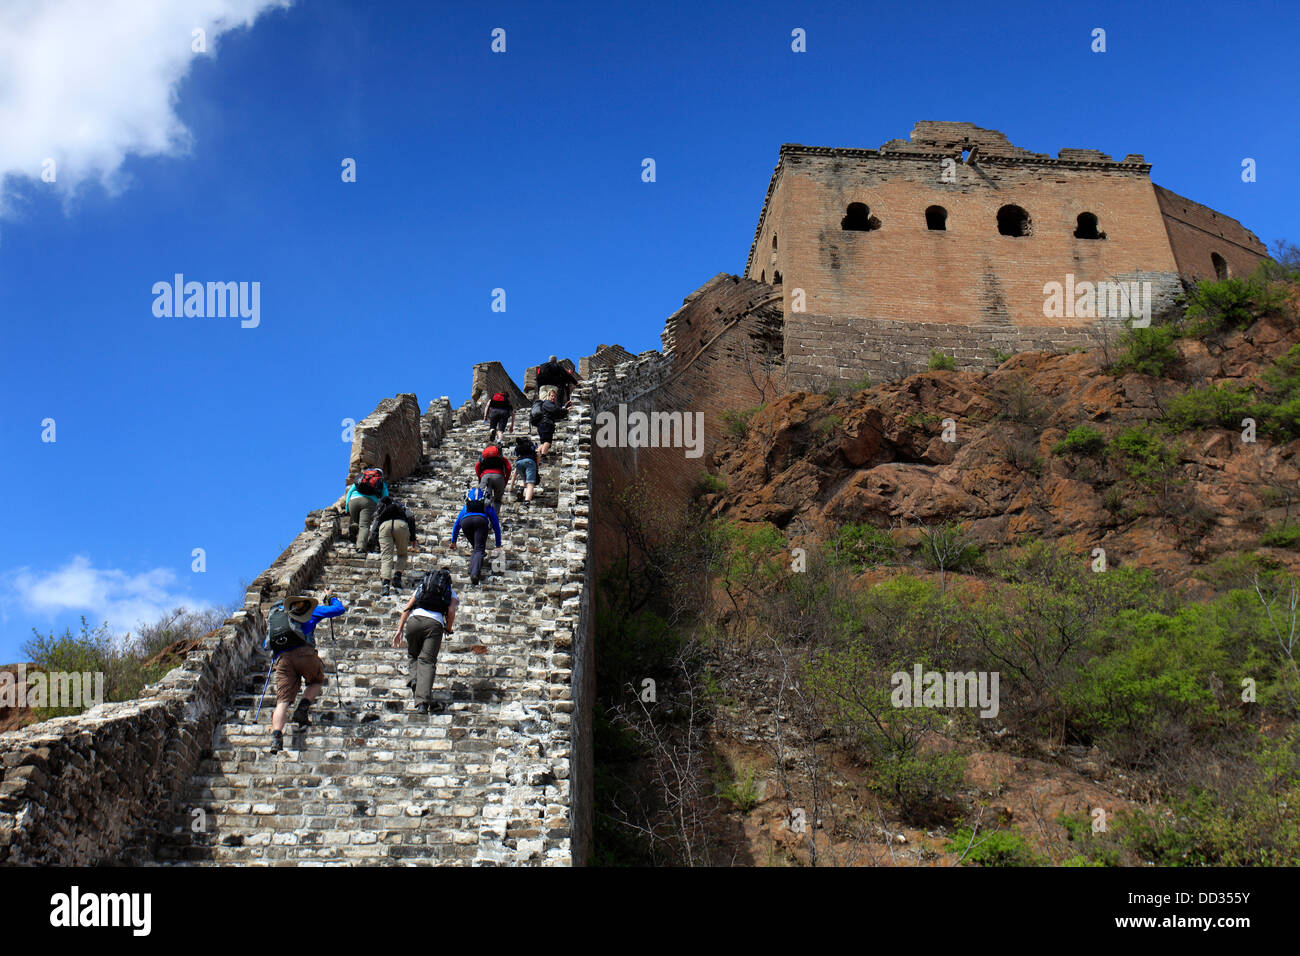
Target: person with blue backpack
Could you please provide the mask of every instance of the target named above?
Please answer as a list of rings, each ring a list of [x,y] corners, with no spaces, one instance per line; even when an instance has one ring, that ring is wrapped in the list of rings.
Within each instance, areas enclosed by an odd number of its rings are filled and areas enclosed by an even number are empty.
[[[392,644],[394,648],[399,647],[405,635],[411,676],[407,683],[414,693],[416,712],[424,714],[442,712],[442,703],[432,699],[432,688],[436,670],[436,662],[444,635],[451,635],[458,601],[448,570],[440,569],[426,572],[402,612]]]
[[[276,677],[276,705],[272,718],[272,734],[271,753],[283,750],[283,730],[287,721],[289,708],[297,697],[304,681],[307,687],[292,716],[293,722],[300,726],[310,726],[309,709],[326,683],[324,668],[315,646],[314,631],[319,621],[344,614],[347,608],[327,588],[323,595],[330,600],[326,605],[318,605],[317,599],[303,594],[292,597],[273,609],[268,619],[268,631],[265,646],[273,651],[272,669]]]
[[[379,468],[363,467],[355,482],[349,486],[344,501],[344,508],[349,517],[349,537],[354,537],[357,551],[364,554],[374,511],[382,499],[390,495],[383,470]]]
[[[481,487],[472,487],[466,492],[465,503],[456,520],[451,533],[451,548],[458,549],[458,537],[463,530],[472,548],[469,565],[469,574],[472,585],[479,584],[489,529],[495,534],[496,549],[500,549],[502,545],[501,528],[497,514]]]

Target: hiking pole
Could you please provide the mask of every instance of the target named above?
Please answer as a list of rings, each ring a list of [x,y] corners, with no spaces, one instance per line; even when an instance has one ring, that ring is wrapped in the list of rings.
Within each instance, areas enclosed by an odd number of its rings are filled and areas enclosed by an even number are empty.
[[[274,664],[274,657],[273,655],[271,663],[268,667],[267,675],[255,715],[254,724],[258,722],[267,687],[269,686],[269,682]]]

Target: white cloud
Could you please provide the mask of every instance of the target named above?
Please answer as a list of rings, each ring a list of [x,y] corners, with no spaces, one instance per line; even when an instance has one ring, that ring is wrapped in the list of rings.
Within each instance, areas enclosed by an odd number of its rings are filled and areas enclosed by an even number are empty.
[[[127,155],[179,155],[190,149],[190,135],[175,113],[176,89],[197,56],[214,56],[219,35],[251,24],[266,10],[290,6],[292,0],[3,0],[0,4],[0,217],[13,214],[14,186],[24,177],[42,186],[43,162],[55,160],[55,182],[50,185],[67,201],[82,184],[97,181],[112,193],[123,187],[119,170]],[[206,30],[206,54],[192,51],[194,29]]]
[[[176,574],[172,570],[159,568],[134,575],[118,569],[94,568],[87,556],[77,555],[55,571],[37,574],[24,567],[11,575],[11,586],[18,601],[27,612],[51,616],[67,613],[84,614],[92,628],[107,620],[112,631],[119,633],[135,629],[140,623],[151,623],[180,605],[200,610],[209,606],[206,602],[196,601],[175,590]]]

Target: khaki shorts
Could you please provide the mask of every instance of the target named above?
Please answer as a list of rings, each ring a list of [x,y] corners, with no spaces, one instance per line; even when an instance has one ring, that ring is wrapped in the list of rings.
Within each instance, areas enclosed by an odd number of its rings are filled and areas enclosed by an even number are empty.
[[[287,704],[293,703],[297,697],[303,681],[308,685],[326,683],[325,672],[321,660],[314,647],[304,646],[282,653],[276,661],[274,669],[276,677],[276,703]]]

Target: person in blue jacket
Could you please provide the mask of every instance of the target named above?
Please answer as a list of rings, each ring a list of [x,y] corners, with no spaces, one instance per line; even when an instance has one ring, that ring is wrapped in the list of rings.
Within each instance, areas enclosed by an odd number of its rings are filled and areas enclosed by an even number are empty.
[[[389,490],[383,470],[379,468],[363,468],[353,484],[349,486],[344,501],[344,508],[349,517],[348,537],[354,537],[357,551],[361,554],[365,552],[370,526],[375,508],[379,505],[381,498],[389,497]]]
[[[276,677],[276,705],[272,718],[272,753],[283,750],[283,730],[287,721],[289,708],[296,698],[305,680],[307,687],[293,714],[293,722],[301,727],[311,725],[308,713],[311,705],[323,689],[325,682],[325,672],[315,647],[314,631],[319,621],[344,614],[346,609],[340,600],[327,589],[322,595],[330,600],[321,606],[309,595],[301,594],[287,599],[284,603],[294,630],[301,635],[303,643],[276,652],[273,657],[272,667]]]
[[[475,585],[479,584],[489,528],[495,533],[496,550],[500,550],[502,546],[501,529],[497,514],[481,488],[473,487],[466,492],[465,504],[457,517],[451,536],[452,549],[458,549],[458,537],[462,529],[472,548],[469,566],[470,582]]]

